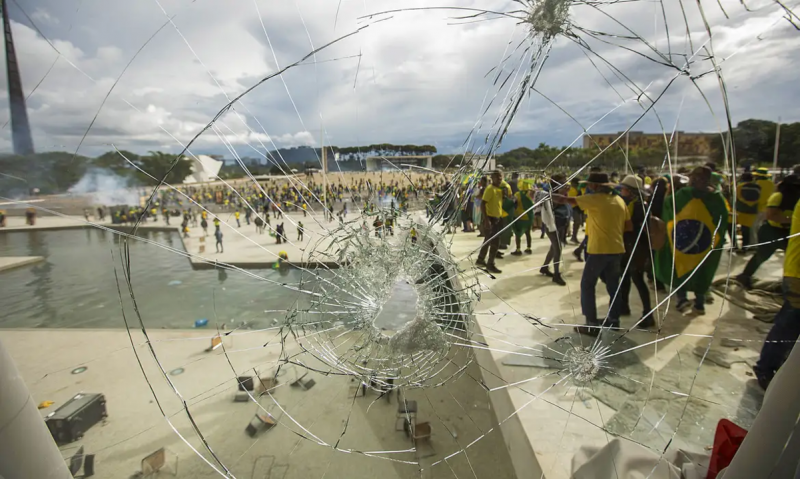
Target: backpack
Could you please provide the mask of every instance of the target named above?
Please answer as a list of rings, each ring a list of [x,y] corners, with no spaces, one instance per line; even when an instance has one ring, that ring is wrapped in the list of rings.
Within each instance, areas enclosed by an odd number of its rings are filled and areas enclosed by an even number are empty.
[[[651,215],[648,219],[648,228],[650,240],[650,246],[652,250],[660,250],[666,242],[666,223],[661,219]]]

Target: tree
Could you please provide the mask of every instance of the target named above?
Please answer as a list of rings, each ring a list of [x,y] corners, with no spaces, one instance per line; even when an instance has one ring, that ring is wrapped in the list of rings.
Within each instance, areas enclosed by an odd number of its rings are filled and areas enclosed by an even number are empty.
[[[738,165],[748,161],[764,165],[772,165],[774,159],[777,124],[771,121],[754,119],[748,119],[738,123],[732,132],[735,155]],[[788,168],[800,162],[800,122],[781,124],[778,154],[778,167]],[[713,152],[712,157],[718,162],[724,160],[725,152],[721,138],[716,138],[712,144]],[[726,139],[730,135],[723,135]]]
[[[148,156],[138,157],[137,165],[149,175],[137,171],[136,175],[144,184],[155,185],[162,181],[173,184],[182,183],[185,178],[191,174],[192,170],[192,161],[184,157],[179,157],[177,155],[156,151],[150,151]]]

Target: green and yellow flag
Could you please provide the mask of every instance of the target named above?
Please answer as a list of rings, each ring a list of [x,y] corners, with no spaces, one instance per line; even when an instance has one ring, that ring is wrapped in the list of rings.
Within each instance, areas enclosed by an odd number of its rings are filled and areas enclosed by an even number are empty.
[[[747,227],[752,227],[755,221],[758,211],[758,206],[760,198],[760,186],[754,182],[745,182],[737,185],[736,209],[737,213],[737,224]]]
[[[656,275],[661,282],[669,286],[671,281],[674,287],[678,287],[697,269],[683,288],[702,294],[708,291],[719,264],[722,252],[720,248],[723,244],[728,225],[728,213],[724,197],[718,192],[703,191],[688,187],[679,190],[674,196],[674,211],[672,197],[668,196],[664,202],[662,218],[666,225],[667,240],[661,250],[656,252]]]

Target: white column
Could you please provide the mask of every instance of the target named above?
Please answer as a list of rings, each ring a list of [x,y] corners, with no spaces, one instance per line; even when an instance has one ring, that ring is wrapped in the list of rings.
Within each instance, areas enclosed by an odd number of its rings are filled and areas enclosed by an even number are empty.
[[[0,341],[0,476],[8,479],[19,478],[68,479],[72,477],[48,429],[13,360]]]
[[[789,444],[790,437],[800,434],[798,423],[800,411],[800,348],[795,345],[791,354],[772,381],[767,391],[761,408],[751,428],[724,475],[724,479],[748,479],[765,477],[792,477],[792,475],[783,475],[788,471],[795,472],[800,456],[796,440]]]

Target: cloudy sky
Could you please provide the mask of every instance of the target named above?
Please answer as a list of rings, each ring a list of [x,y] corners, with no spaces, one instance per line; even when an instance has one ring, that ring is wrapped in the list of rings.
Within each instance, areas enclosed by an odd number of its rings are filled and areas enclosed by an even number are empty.
[[[324,133],[325,143],[342,146],[382,143],[436,145],[440,152],[461,152],[468,137],[475,150],[497,129],[496,120],[517,95],[513,90],[532,64],[531,45],[538,41],[529,24],[501,15],[459,20],[472,11],[418,10],[368,16],[397,8],[451,6],[509,12],[519,9],[519,3],[497,0],[437,2],[415,0],[153,0],[7,0],[36,148],[96,155],[116,147],[142,153],[149,150],[178,151],[196,136],[230,100],[258,84],[192,144],[192,152],[256,157],[266,148],[318,144]],[[677,0],[664,1],[666,7],[648,0],[600,6],[574,3],[569,11],[568,35],[557,35],[533,90],[524,96],[501,148],[571,143],[589,126],[592,132],[617,132],[639,120],[634,130],[671,131],[676,125],[684,131],[720,131],[728,111],[734,123],[749,117],[800,121],[800,88],[794,64],[800,33],[781,17],[782,10],[770,0],[747,2],[756,11],[746,12],[738,0],[721,0],[728,19],[715,0],[701,0],[713,35],[710,40],[695,1],[683,1],[689,30]],[[727,111],[710,58],[712,50],[729,94]],[[328,43],[352,33],[282,74],[258,83]],[[7,88],[5,75],[0,79],[2,123],[7,123]],[[0,131],[0,151],[11,151],[9,125]]]

